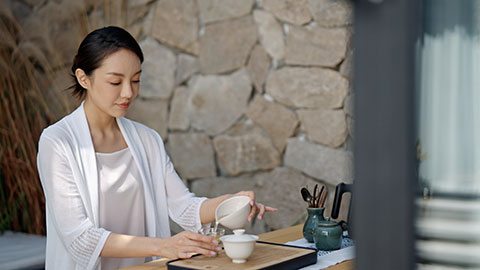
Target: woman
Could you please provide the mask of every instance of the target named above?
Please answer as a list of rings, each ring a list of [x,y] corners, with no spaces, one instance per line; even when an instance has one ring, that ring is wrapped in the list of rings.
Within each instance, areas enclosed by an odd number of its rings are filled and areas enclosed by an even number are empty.
[[[72,70],[74,79],[73,94],[83,99],[82,104],[72,113],[44,130],[39,141],[38,168],[46,199],[47,215],[47,246],[46,269],[114,269],[144,263],[146,257],[189,258],[194,252],[212,256],[218,249],[215,239],[196,233],[203,225],[214,221],[214,213],[216,206],[231,195],[226,195],[211,199],[199,198],[190,193],[176,173],[165,151],[162,139],[155,131],[139,123],[123,118],[132,102],[138,94],[143,54],[136,40],[123,29],[116,27],[107,27],[91,32],[82,42],[74,59]],[[277,210],[256,203],[253,191],[242,191],[233,195],[246,195],[251,198],[252,209],[249,218],[250,221],[257,211],[259,220],[266,212]],[[187,230],[170,237],[169,217]]]

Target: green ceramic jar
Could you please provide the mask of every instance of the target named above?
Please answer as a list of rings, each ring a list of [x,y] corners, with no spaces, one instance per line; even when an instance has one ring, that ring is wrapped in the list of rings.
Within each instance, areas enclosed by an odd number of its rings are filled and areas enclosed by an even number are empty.
[[[341,226],[338,222],[330,221],[329,218],[318,222],[316,228],[314,229],[313,236],[316,248],[319,250],[327,251],[340,249],[342,241],[343,230]]]
[[[313,233],[315,229],[317,226],[318,222],[324,220],[324,216],[323,216],[325,208],[307,208],[307,215],[308,213],[307,219],[304,224],[303,230],[303,234],[305,238],[308,242],[313,243],[314,241],[313,237]]]

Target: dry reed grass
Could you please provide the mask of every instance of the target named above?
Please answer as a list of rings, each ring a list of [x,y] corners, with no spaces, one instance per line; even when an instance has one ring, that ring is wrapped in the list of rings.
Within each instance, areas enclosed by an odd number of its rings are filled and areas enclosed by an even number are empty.
[[[36,164],[37,143],[41,132],[44,128],[58,119],[60,111],[63,114],[70,110],[68,102],[50,88],[53,71],[49,62],[50,57],[34,43],[28,40],[24,35],[21,27],[7,8],[0,8],[0,15],[0,85],[0,232],[6,229],[38,234],[45,234],[44,198],[37,171]]]
[[[67,66],[60,52],[56,51],[49,39],[48,24],[56,23],[47,20],[45,27],[34,26],[43,22],[34,17],[27,21],[25,32],[6,6],[0,0],[0,79],[0,233],[5,230],[21,231],[29,233],[45,234],[45,201],[36,166],[37,142],[43,129],[71,111],[76,105],[70,96],[62,92],[66,86],[54,85],[55,72]],[[126,26],[128,0],[101,0],[91,1],[91,7],[85,2],[72,0],[59,3],[48,1],[44,4],[50,8],[42,11],[53,13],[65,23],[75,24],[84,35],[92,30],[108,25]],[[92,9],[89,13],[101,12],[103,19],[88,17],[86,10]],[[47,18],[53,17],[42,14]]]

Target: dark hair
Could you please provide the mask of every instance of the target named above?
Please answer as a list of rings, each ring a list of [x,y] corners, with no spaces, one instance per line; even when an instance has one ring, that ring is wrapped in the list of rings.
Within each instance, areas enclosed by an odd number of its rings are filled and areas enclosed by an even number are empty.
[[[73,96],[83,99],[86,91],[79,83],[75,75],[75,71],[79,68],[83,70],[88,76],[91,75],[94,70],[101,66],[102,62],[106,57],[122,48],[130,50],[138,56],[141,62],[143,62],[143,53],[137,41],[125,30],[119,27],[114,26],[110,26],[95,30],[87,35],[80,45],[77,53],[73,61],[72,69],[74,84],[70,88]]]

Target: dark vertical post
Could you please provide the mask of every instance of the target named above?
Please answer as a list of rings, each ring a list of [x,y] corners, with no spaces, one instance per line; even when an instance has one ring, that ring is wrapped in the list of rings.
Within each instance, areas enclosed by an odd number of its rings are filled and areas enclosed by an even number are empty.
[[[409,270],[414,269],[414,238],[413,219],[414,207],[413,203],[415,146],[414,137],[414,119],[415,53],[414,49],[419,27],[420,0],[385,0],[381,1],[359,0],[354,2],[354,80],[355,102],[355,180],[353,209],[354,229],[357,256],[356,269],[365,270]]]

